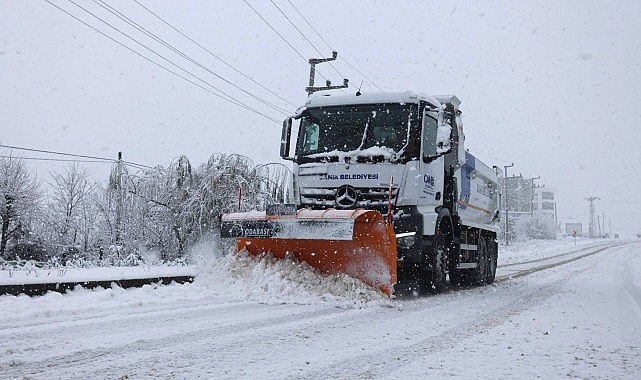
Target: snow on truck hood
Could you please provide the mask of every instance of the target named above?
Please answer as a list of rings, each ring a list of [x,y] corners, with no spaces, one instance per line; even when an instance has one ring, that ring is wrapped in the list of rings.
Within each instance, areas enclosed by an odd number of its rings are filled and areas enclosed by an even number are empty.
[[[317,153],[304,156],[310,158],[323,158],[338,157],[339,162],[344,162],[346,157],[356,161],[356,157],[374,157],[381,156],[387,160],[393,160],[398,155],[402,154],[403,151],[395,152],[392,148],[375,146],[364,149],[358,149],[345,152],[343,151],[335,150],[328,152]]]

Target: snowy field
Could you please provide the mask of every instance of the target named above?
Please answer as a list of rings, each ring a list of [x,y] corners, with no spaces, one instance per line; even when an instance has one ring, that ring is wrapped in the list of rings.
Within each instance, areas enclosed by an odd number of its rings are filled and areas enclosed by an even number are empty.
[[[357,379],[436,378],[554,378],[641,379],[641,241],[593,241],[562,239],[556,241],[530,242],[500,247],[499,274],[503,279],[490,286],[449,290],[437,296],[388,298],[345,276],[320,276],[302,264],[236,255],[222,256],[203,250],[195,255],[200,259],[194,284],[119,289],[76,290],[67,294],[50,293],[42,297],[0,296],[0,378],[14,379],[89,378],[260,378]],[[510,277],[512,268],[540,265],[546,256],[563,260],[588,254],[583,258],[520,277]]]

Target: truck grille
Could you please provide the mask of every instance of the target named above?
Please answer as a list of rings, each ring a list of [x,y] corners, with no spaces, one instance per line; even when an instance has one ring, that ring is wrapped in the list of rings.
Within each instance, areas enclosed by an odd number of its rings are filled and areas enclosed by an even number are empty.
[[[389,192],[389,188],[385,187],[379,187],[375,188],[355,188],[357,196],[353,205],[347,206],[337,203],[337,193],[342,188],[301,188],[301,202],[302,206],[317,209],[335,208],[350,209],[362,208],[383,211],[387,210]],[[398,188],[392,188],[392,202],[395,202],[398,195]]]

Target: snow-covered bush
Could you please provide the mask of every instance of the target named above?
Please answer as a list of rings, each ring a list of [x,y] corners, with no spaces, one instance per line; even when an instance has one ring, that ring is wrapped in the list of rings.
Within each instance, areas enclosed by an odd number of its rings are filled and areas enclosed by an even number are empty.
[[[535,214],[531,216],[522,216],[516,219],[514,229],[517,239],[545,239],[549,240],[556,239],[557,233],[557,227],[553,218],[547,215]]]

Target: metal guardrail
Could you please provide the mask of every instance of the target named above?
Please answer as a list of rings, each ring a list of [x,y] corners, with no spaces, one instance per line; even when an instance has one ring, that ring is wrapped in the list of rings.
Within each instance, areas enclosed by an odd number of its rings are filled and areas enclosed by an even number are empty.
[[[48,268],[52,265],[48,262],[45,262],[29,260],[0,260],[0,269],[5,268],[12,268],[19,269],[23,268],[26,264],[31,263],[36,267],[41,269],[44,268]]]
[[[105,280],[99,281],[65,282],[40,283],[34,284],[4,285],[0,285],[0,295],[16,295],[24,294],[30,296],[38,296],[43,295],[50,291],[65,293],[74,289],[79,286],[85,289],[92,289],[100,287],[105,288],[112,288],[114,285],[122,288],[141,287],[144,285],[157,284],[169,284],[173,282],[180,284],[189,283],[193,282],[194,276],[165,276],[161,277],[156,277],[136,279]]]

